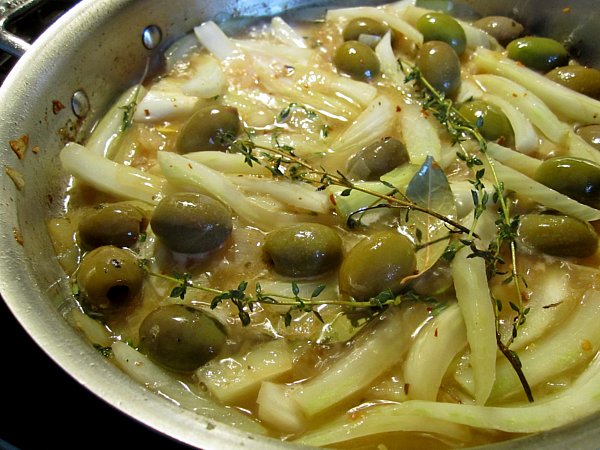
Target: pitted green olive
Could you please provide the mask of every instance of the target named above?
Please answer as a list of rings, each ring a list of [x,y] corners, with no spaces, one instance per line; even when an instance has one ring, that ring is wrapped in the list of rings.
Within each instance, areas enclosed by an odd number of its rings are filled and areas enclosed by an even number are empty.
[[[79,240],[82,246],[87,249],[91,249],[105,245],[113,245],[119,247],[131,247],[138,241],[140,234],[144,232],[148,224],[148,219],[143,211],[139,208],[131,204],[124,202],[100,205],[93,210],[80,221],[78,229],[79,235]]]
[[[361,34],[362,35],[372,35],[382,37],[391,29],[388,26],[376,20],[369,18],[355,18],[346,25],[343,31],[343,39],[346,41],[358,41]]]
[[[466,46],[466,35],[461,25],[453,18],[447,14],[436,12],[426,13],[417,20],[416,29],[422,33],[425,42],[434,41],[441,41],[450,45],[459,57],[464,53]]]
[[[366,300],[373,297],[382,292],[388,290],[397,293],[403,288],[402,280],[415,272],[416,266],[415,248],[412,242],[406,237],[396,232],[390,231],[384,231],[365,238],[353,247],[345,257],[339,272],[339,291],[358,300]]]
[[[430,41],[423,44],[418,53],[416,64],[424,77],[436,90],[448,97],[452,97],[457,92],[461,82],[461,69],[460,62],[456,53],[451,46],[444,42],[438,41]]]
[[[508,119],[502,111],[497,107],[480,100],[476,100],[465,103],[460,107],[459,112],[470,122],[478,128],[484,138],[491,141],[499,141],[509,146],[514,140],[514,133],[511,125]]]
[[[204,312],[188,306],[175,304],[160,307],[146,316],[139,328],[140,350],[156,363],[171,370],[186,372],[194,370],[212,359],[221,351],[225,344],[227,335],[222,324]]]
[[[575,65],[558,67],[547,73],[546,77],[566,87],[582,94],[596,99],[600,99],[600,70],[583,66]]]
[[[600,165],[584,159],[573,157],[561,156],[547,159],[537,169],[534,177],[539,182],[551,188],[580,202],[595,208],[600,208]]]
[[[275,271],[284,276],[297,277],[313,277],[335,269],[340,263],[342,256],[342,243],[341,239],[335,230],[325,225],[313,223],[301,223],[274,230],[267,235],[263,249],[267,257],[272,261]]]
[[[224,205],[210,197],[195,193],[178,193],[166,197],[159,202],[152,216],[150,224],[153,231],[170,250],[182,253],[197,253],[211,251],[222,245],[231,235],[233,227],[230,211]]]
[[[104,310],[117,308],[131,302],[136,298],[141,290],[143,281],[143,271],[133,253],[128,250],[112,246],[103,246],[95,249],[86,254],[79,266],[76,278],[80,292],[85,301],[94,309]]]
[[[524,65],[532,69],[544,72],[548,72],[556,67],[563,66],[567,64],[569,58],[568,53],[562,44],[555,40],[549,38],[529,36],[516,39],[510,42],[507,47],[509,58],[520,62]]]
[[[177,138],[176,145],[177,152],[181,154],[206,150],[224,150],[226,146],[224,142],[224,138],[231,137],[235,137],[239,134],[241,126],[237,109],[233,107],[218,105],[209,105],[202,107],[195,111],[180,131]]]
[[[350,161],[348,165],[348,172],[351,177],[368,181],[379,180],[380,176],[409,161],[408,153],[403,143],[392,137],[387,137],[366,147],[357,153]]]
[[[523,25],[508,17],[502,16],[487,16],[489,17],[484,17],[474,22],[474,26],[486,32],[497,40],[500,45],[505,46],[510,42],[520,37],[524,33],[524,29]]]
[[[600,124],[591,124],[593,125],[588,125],[580,127],[576,130],[576,133],[590,145],[600,151]]]
[[[596,251],[598,246],[598,236],[590,224],[568,216],[545,214],[528,214],[521,216],[518,234],[525,245],[543,253],[554,256],[563,257],[585,257],[593,255]]]
[[[377,76],[380,70],[380,64],[377,56],[371,47],[358,41],[346,41],[338,47],[335,53],[333,61],[338,70],[351,76],[352,78],[363,81],[367,81]]]

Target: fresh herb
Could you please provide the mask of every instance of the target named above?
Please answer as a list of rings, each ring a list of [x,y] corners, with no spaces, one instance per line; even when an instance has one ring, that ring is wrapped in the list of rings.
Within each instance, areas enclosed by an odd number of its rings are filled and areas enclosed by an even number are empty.
[[[98,344],[94,344],[94,348],[103,356],[108,358],[109,357],[112,355],[112,349],[109,345],[109,347],[105,347]]]
[[[313,110],[303,105],[296,103],[291,103],[279,112],[276,119],[278,123],[282,123],[286,121],[295,110],[300,110],[304,112],[309,119],[315,119],[318,117],[317,113]]]
[[[496,340],[499,349],[507,359],[517,374],[529,402],[533,401],[531,389],[523,373],[520,361],[517,354],[509,348],[525,321],[530,308],[524,307],[522,290],[526,285],[524,278],[518,273],[517,258],[517,230],[520,217],[512,215],[504,195],[505,189],[494,168],[494,162],[487,152],[487,145],[476,124],[470,123],[455,107],[452,101],[434,88],[422,75],[418,68],[408,69],[406,64],[399,62],[406,76],[405,82],[414,82],[421,95],[423,109],[432,114],[445,128],[454,143],[459,149],[457,155],[473,173],[474,179],[470,181],[473,187],[471,192],[474,205],[474,222],[466,237],[449,246],[444,254],[444,258],[450,261],[461,247],[466,246],[472,250],[470,257],[480,257],[484,259],[490,275],[506,276],[505,283],[514,285],[516,302],[509,302],[511,308],[515,313],[512,325],[512,332],[507,342],[503,342],[500,335],[500,322],[499,315],[502,305],[501,301],[494,301],[494,306],[496,321]],[[477,248],[474,238],[474,231],[481,216],[486,209],[490,198],[485,188],[484,177],[488,170],[493,182],[494,193],[491,199],[499,205],[499,217],[496,223],[497,231],[496,238],[486,250]],[[475,156],[466,150],[465,142],[475,140],[480,154]],[[508,248],[510,253],[509,272],[502,270],[506,264],[501,255],[504,248]]]
[[[340,171],[333,173],[322,167],[316,167],[295,154],[292,147],[280,144],[274,136],[274,144],[272,148],[260,145],[254,142],[251,131],[246,130],[245,137],[233,139],[231,136],[223,135],[219,138],[224,142],[228,141],[228,152],[237,153],[243,154],[247,165],[259,164],[269,170],[274,177],[281,177],[314,185],[320,190],[324,190],[329,186],[338,186],[346,189],[342,194],[349,195],[352,190],[359,191],[373,196],[382,200],[384,204],[403,209],[425,213],[443,222],[453,229],[469,234],[471,230],[453,219],[410,200],[395,190],[388,194],[383,194],[369,189],[354,183]]]
[[[123,132],[130,128],[133,124],[134,119],[134,115],[137,108],[137,99],[138,99],[141,87],[141,84],[138,84],[133,92],[132,99],[129,103],[120,107],[123,111],[123,118],[121,123],[120,132]]]
[[[239,319],[245,327],[251,323],[251,314],[257,304],[286,306],[290,308],[282,315],[286,326],[291,324],[294,312],[306,312],[314,314],[319,321],[324,322],[317,308],[326,305],[338,305],[352,310],[361,309],[371,309],[380,310],[386,307],[399,305],[407,301],[423,301],[432,305],[432,308],[437,307],[437,301],[430,298],[424,298],[411,291],[398,296],[389,290],[384,291],[367,301],[341,300],[322,300],[318,298],[327,286],[321,284],[315,288],[309,297],[301,296],[299,287],[295,282],[291,283],[292,296],[265,292],[259,282],[255,283],[254,289],[248,289],[249,285],[246,281],[240,282],[236,288],[228,290],[215,289],[192,281],[189,273],[170,275],[158,273],[151,270],[147,260],[142,260],[140,266],[144,268],[149,275],[169,281],[175,284],[170,293],[170,297],[183,299],[190,289],[198,290],[209,294],[213,296],[210,302],[211,309],[216,309],[222,302],[231,302],[237,309]]]

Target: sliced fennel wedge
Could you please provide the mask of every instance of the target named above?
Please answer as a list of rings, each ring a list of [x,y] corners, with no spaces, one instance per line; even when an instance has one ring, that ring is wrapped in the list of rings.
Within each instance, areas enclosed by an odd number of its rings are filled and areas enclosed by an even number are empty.
[[[433,420],[471,426],[475,428],[498,430],[513,433],[536,433],[563,426],[600,411],[600,355],[596,357],[574,383],[554,398],[521,406],[511,407],[495,407],[464,404],[435,402],[419,400],[410,400],[402,403],[378,404],[362,410],[358,420],[352,418],[352,414],[345,414],[324,426],[302,436],[294,442],[308,445],[323,446],[384,432],[402,431],[406,429],[405,420],[418,418],[427,419],[422,427],[427,425],[427,420]]]
[[[116,342],[111,346],[115,363],[126,373],[142,385],[171,401],[201,415],[207,419],[217,421],[251,433],[266,434],[266,430],[258,423],[238,410],[219,405],[214,401],[198,392],[194,392],[186,385],[173,377],[155,364],[145,356],[124,342]]]
[[[218,400],[226,404],[231,403],[257,393],[262,382],[268,381],[281,376],[292,369],[293,364],[291,351],[286,341],[282,339],[277,339],[254,347],[248,353],[219,360],[213,360],[202,366],[196,372],[196,376]]]
[[[103,117],[95,128],[87,141],[86,146],[92,152],[100,156],[111,157],[122,136],[122,132],[126,125],[127,119],[127,108],[140,102],[146,94],[147,89],[140,85],[134,85],[122,94]]]
[[[473,62],[480,71],[490,73],[504,77],[517,83],[532,92],[544,101],[555,113],[581,123],[600,123],[600,101],[574,91],[550,80],[550,79],[500,54],[480,47],[473,56]]]
[[[149,204],[156,204],[160,199],[165,183],[165,179],[133,167],[116,163],[105,158],[76,143],[72,142],[66,144],[60,154],[60,158],[63,168],[77,179],[85,182],[102,192],[108,193],[120,198],[139,200]]]
[[[458,251],[452,263],[452,271],[456,295],[465,325],[467,338],[471,352],[471,364],[473,368],[475,389],[474,396],[477,403],[481,405],[485,404],[492,390],[495,378],[497,352],[495,330],[495,317],[492,300],[487,282],[485,262],[482,258],[468,258],[472,249],[465,247]]]
[[[553,142],[559,144],[565,144],[570,131],[570,127],[559,119],[553,111],[534,93],[521,85],[517,82],[497,75],[483,74],[473,76],[478,85],[486,92],[495,95],[506,100],[528,117],[532,124],[542,131],[545,136]]]
[[[175,186],[184,189],[189,189],[202,192],[215,198],[227,205],[238,215],[250,223],[258,226],[264,230],[270,230],[288,224],[301,222],[314,221],[314,216],[298,214],[293,214],[264,207],[261,203],[256,202],[240,193],[236,185],[226,176],[202,164],[175,153],[160,151],[157,156],[161,170],[166,179]]]
[[[497,161],[493,162],[497,176],[504,184],[505,188],[526,196],[550,209],[553,209],[565,214],[579,219],[585,221],[591,221],[600,220],[600,210],[595,209],[580,203],[560,193],[551,189],[514,169]]]
[[[445,309],[420,329],[409,351],[404,364],[404,373],[405,381],[409,386],[408,395],[409,399],[418,399],[436,401],[439,388],[443,377],[456,354],[466,346],[467,342],[464,323],[459,306],[454,304]]]
[[[286,386],[282,385],[280,390],[268,385],[269,395],[280,395],[280,401],[261,404],[261,420],[274,415],[272,408],[285,404],[287,408],[281,413],[290,418],[289,422],[276,424],[287,430],[300,431],[298,427],[304,426],[307,421],[325,412],[334,406],[350,398],[356,397],[375,380],[400,361],[404,356],[416,324],[425,320],[423,308],[402,307],[388,310],[361,331],[357,338],[348,345],[345,353],[323,372],[303,382]]]

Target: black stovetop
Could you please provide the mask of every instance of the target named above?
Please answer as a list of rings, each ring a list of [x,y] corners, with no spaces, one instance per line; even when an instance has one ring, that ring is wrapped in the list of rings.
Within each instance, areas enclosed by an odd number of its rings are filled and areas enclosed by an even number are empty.
[[[132,420],[97,397],[73,379],[52,361],[32,340],[15,319],[4,302],[0,299],[0,342],[2,346],[0,357],[0,450],[91,449],[151,449],[178,450],[186,448]],[[9,24],[11,31],[31,42],[60,15],[78,1],[74,0],[47,0],[40,9]],[[0,85],[16,62],[16,58],[0,51]]]
[[[29,42],[33,41],[47,28],[66,11],[80,0],[47,0],[26,14],[11,21],[6,24],[6,29],[21,38]],[[16,58],[0,50],[0,85],[3,82],[6,76],[16,62]]]

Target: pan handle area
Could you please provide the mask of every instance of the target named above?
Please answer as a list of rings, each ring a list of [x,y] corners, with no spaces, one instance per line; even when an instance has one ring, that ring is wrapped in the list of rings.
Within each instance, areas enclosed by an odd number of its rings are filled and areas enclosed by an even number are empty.
[[[31,44],[18,36],[8,31],[7,26],[14,20],[25,14],[38,5],[47,0],[0,0],[0,50],[4,51],[14,56],[19,57],[23,55],[29,48]]]

